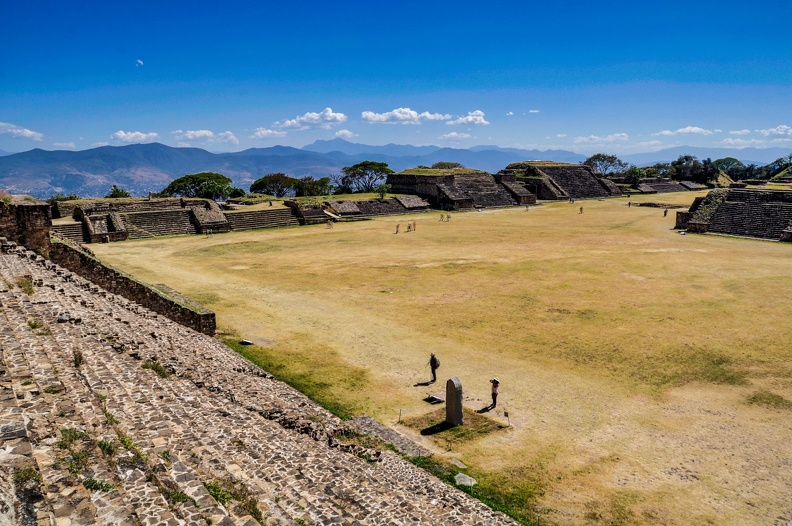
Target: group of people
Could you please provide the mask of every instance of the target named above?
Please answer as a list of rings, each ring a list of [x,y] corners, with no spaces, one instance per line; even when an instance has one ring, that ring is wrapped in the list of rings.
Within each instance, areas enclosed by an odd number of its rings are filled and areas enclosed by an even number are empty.
[[[497,404],[497,399],[499,392],[499,388],[500,382],[498,377],[495,377],[491,379],[490,378],[492,403],[489,407],[489,409],[495,408]],[[432,376],[431,382],[436,382],[436,372],[440,365],[440,361],[434,353],[431,353],[429,361],[427,365],[430,367]]]
[[[451,218],[451,214],[441,214],[439,222],[450,222]]]
[[[417,230],[417,221],[407,222],[407,228],[406,232],[412,232]],[[397,223],[395,231],[395,234],[398,234],[400,232],[400,228],[401,224]]]

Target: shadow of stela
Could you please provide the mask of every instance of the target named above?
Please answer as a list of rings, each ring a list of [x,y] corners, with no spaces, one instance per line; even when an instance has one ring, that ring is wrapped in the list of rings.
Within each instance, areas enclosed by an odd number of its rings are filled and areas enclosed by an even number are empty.
[[[456,426],[452,424],[447,422],[442,422],[437,424],[436,424],[429,427],[421,430],[420,434],[424,436],[430,436],[450,429]]]

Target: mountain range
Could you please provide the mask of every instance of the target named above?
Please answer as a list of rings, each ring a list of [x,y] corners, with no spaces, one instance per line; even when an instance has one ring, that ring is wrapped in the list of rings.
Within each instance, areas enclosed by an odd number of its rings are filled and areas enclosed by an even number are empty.
[[[375,146],[352,143],[341,139],[317,141],[300,149],[283,146],[256,148],[230,153],[212,153],[199,148],[176,148],[157,143],[99,147],[81,151],[47,151],[40,149],[0,156],[0,189],[13,194],[28,194],[43,199],[58,193],[92,197],[105,195],[114,184],[137,196],[160,191],[172,180],[186,174],[207,171],[219,172],[231,178],[235,186],[247,189],[253,181],[269,173],[282,172],[294,177],[307,176],[322,177],[341,172],[342,168],[366,160],[386,162],[395,172],[421,165],[429,166],[440,161],[449,161],[494,173],[513,162],[536,159],[578,163],[586,159],[584,155],[564,150],[531,150],[483,145],[465,149],[390,144]],[[652,153],[621,156],[623,160],[641,165],[671,161],[685,154],[712,158],[735,157],[747,163],[765,164],[790,153],[783,149],[710,149],[680,147]]]

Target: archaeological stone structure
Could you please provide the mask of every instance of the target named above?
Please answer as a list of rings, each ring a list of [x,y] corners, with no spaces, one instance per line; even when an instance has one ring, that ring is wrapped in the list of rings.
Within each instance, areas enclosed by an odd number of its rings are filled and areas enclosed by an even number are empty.
[[[372,449],[354,441],[363,429],[341,420],[213,338],[190,329],[135,303],[105,290],[12,241],[0,240],[0,523],[51,525],[220,525],[367,524],[506,525],[516,522],[425,472],[387,448]]]
[[[502,177],[518,177],[521,182],[540,199],[551,200],[562,200],[572,198],[601,198],[621,194],[619,188],[608,180],[597,178],[593,171],[587,165],[547,161],[524,161],[510,164],[498,173]]]
[[[477,208],[499,207],[532,204],[536,203],[536,196],[530,192],[511,174],[494,175],[482,171],[464,168],[448,169],[416,169],[388,175],[387,182],[393,192],[416,195],[428,201],[433,207],[445,210],[461,210]]]
[[[455,376],[447,380],[446,385],[446,418],[445,422],[453,426],[459,426],[464,424],[463,399],[463,392],[461,382],[457,376]]]
[[[784,190],[769,190],[731,188],[713,190],[703,197],[697,197],[687,212],[677,212],[676,227],[694,233],[713,233],[769,239],[788,242],[792,242],[792,191]]]

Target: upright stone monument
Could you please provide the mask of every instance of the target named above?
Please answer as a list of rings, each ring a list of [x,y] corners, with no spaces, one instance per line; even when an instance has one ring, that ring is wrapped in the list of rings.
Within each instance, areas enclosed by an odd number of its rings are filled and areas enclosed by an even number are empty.
[[[463,425],[462,387],[459,378],[455,376],[446,381],[446,423],[455,426]]]

